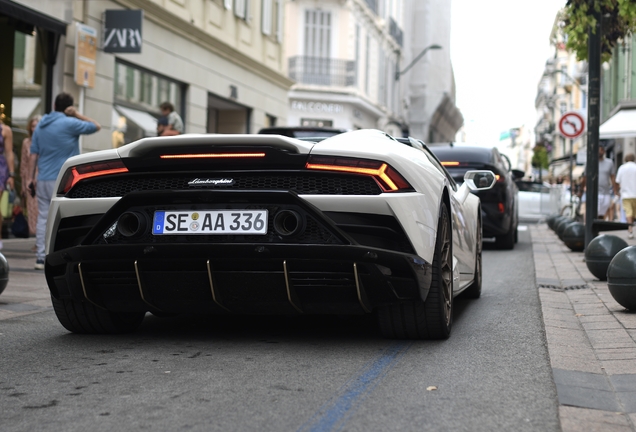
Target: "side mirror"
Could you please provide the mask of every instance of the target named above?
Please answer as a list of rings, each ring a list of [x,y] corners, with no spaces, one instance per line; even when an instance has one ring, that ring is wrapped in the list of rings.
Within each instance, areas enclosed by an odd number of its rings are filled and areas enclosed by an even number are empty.
[[[521,179],[525,176],[525,172],[521,170],[516,169],[512,169],[512,173],[515,179]]]
[[[486,170],[474,170],[472,171],[467,171],[464,176],[464,181],[468,188],[472,191],[486,190],[491,189],[494,185],[496,181],[495,175],[492,171]]]

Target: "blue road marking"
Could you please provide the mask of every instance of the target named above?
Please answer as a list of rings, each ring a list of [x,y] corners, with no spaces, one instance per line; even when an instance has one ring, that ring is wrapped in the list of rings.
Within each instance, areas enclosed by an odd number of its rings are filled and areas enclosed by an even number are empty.
[[[154,216],[153,225],[153,231],[152,229],[153,234],[163,234],[164,225],[165,213],[164,211],[156,211]]]
[[[347,382],[332,399],[320,408],[317,413],[298,429],[298,431],[324,432],[343,429],[347,420],[356,410],[359,405],[374,389],[397,362],[399,358],[403,356],[412,344],[411,342],[399,342],[390,346],[378,357],[367,364],[358,375]]]

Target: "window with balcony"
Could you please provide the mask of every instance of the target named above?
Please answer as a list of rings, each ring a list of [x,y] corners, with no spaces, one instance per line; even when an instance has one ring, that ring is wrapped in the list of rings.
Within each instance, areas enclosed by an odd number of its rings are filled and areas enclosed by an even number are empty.
[[[304,40],[304,55],[289,57],[289,77],[303,84],[334,86],[350,86],[356,84],[356,76],[355,61],[333,58],[331,56],[331,29],[332,21],[330,12],[319,10],[305,10]]]

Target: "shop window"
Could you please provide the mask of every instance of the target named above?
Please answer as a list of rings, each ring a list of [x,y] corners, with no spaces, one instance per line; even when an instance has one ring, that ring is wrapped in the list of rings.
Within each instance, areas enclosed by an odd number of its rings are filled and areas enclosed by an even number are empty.
[[[149,112],[158,115],[159,113],[159,105],[163,102],[168,101],[172,103],[183,117],[183,115],[180,111],[183,106],[184,85],[180,83],[146,70],[121,62],[117,62],[115,72],[115,99],[116,103],[123,103]]]
[[[185,85],[145,69],[118,60],[115,65],[115,78],[112,128],[113,132],[112,143],[114,148],[144,137],[156,135],[157,119],[160,115],[160,104],[164,102],[170,102],[185,122],[184,103]]]

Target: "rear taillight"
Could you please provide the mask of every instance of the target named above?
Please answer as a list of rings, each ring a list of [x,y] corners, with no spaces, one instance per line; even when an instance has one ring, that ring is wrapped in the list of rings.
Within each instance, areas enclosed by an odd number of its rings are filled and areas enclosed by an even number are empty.
[[[367,175],[373,177],[384,192],[397,192],[401,191],[412,190],[411,185],[395,170],[389,165],[380,161],[361,159],[348,158],[325,156],[310,156],[306,166],[307,169],[340,172]]]
[[[505,207],[504,203],[500,202],[498,204],[498,211],[503,214],[505,211]]]
[[[80,165],[69,168],[65,173],[58,189],[58,194],[65,194],[78,182],[88,178],[128,172],[128,170],[121,160],[113,160],[111,161],[105,161]]]
[[[495,176],[497,182],[500,183],[504,183],[506,179],[507,178],[503,175],[497,174]]]
[[[444,166],[459,166],[460,164],[460,162],[456,161],[443,161],[440,163]]]

